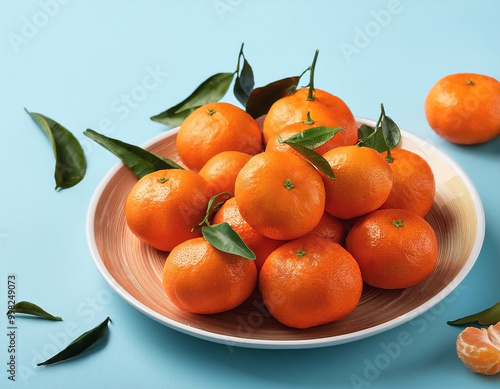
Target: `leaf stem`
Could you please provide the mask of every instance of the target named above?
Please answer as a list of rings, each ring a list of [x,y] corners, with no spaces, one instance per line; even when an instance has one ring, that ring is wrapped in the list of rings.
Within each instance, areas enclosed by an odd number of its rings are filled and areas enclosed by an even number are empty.
[[[313,62],[310,68],[310,74],[309,91],[308,95],[306,99],[308,101],[313,101],[314,99],[314,75],[316,63],[319,52],[319,50],[317,49],[314,56]]]
[[[240,65],[240,61],[241,57],[245,58],[244,54],[243,53],[244,41],[241,46],[240,51],[238,55],[237,67],[235,73],[233,74],[237,74],[239,73]]]
[[[379,117],[374,128],[373,132],[364,138],[360,140],[357,144],[359,146],[366,143],[369,140],[377,133],[380,128],[380,127],[382,120],[385,115],[385,111],[382,102],[381,104],[381,112]]]

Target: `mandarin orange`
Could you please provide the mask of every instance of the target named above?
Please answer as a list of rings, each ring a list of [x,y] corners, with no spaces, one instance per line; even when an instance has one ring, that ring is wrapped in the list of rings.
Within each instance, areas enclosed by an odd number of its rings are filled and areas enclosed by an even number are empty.
[[[176,145],[178,153],[183,163],[192,170],[199,171],[208,160],[220,152],[232,150],[254,155],[262,151],[262,133],[258,124],[250,115],[240,108],[232,104],[221,102],[207,104],[197,109],[190,114],[181,125],[177,134]]]
[[[482,374],[491,375],[496,374],[500,372],[500,322],[487,328],[466,327],[457,337],[456,346],[457,354],[466,367],[473,372]]]
[[[237,206],[244,220],[260,233],[268,238],[280,240],[287,240],[299,237],[311,231],[319,222],[323,214],[325,205],[325,190],[321,176],[311,164],[298,156],[289,153],[273,152],[263,152],[251,158],[238,174],[235,185],[235,195]]]
[[[308,100],[309,88],[302,88],[297,90],[294,94],[281,98],[274,103],[269,110],[265,118],[263,125],[264,144],[268,142],[272,136],[281,133],[287,125],[306,120],[308,111],[313,119],[321,122],[330,127],[336,127],[340,125],[343,129],[336,134],[334,138],[341,138],[341,140],[330,141],[343,145],[353,145],[357,143],[358,137],[358,127],[355,119],[350,109],[343,100],[325,91],[319,89],[315,89],[313,99]]]
[[[236,151],[225,151],[215,155],[207,161],[199,171],[199,175],[207,181],[212,190],[213,196],[222,192],[227,192],[234,196],[234,188],[237,175],[241,169],[248,161],[252,156],[252,155]]]
[[[433,204],[435,193],[435,180],[433,172],[429,164],[422,157],[415,153],[404,149],[392,149],[391,154],[392,160],[389,164],[393,173],[394,178],[392,188],[389,196],[381,208],[393,208],[406,209],[415,213],[423,217],[429,212]]]
[[[458,73],[446,76],[439,80],[429,91],[424,104],[426,118],[430,126],[439,136],[453,143],[470,145],[489,141],[500,135],[500,81],[485,75],[469,73]]]
[[[304,329],[338,320],[346,316],[354,310],[360,300],[363,284],[359,266],[352,256],[343,247],[329,239],[316,236],[309,236],[292,240],[284,244],[271,253],[262,267],[259,277],[259,286],[265,305],[273,317],[283,324],[291,327]]]
[[[193,171],[178,169],[168,169],[153,172],[142,177],[132,188],[126,200],[125,209],[126,222],[132,233],[145,243],[159,250],[168,251],[172,250],[175,246],[184,241],[202,235],[200,230],[191,231],[193,227],[197,225],[203,220],[211,193],[207,181]]]
[[[392,189],[393,174],[389,164],[382,155],[373,149],[367,147],[349,146],[343,146],[332,149],[323,155],[330,165],[335,175],[335,180],[322,175],[325,186],[326,196],[326,211],[338,218],[349,219],[363,215],[378,209],[387,199]]]
[[[372,212],[360,219],[350,230],[346,239],[346,248],[353,256],[359,264],[364,281],[372,286],[384,289],[400,289],[412,286],[424,280],[433,270],[436,264],[438,256],[438,242],[435,232],[425,219],[409,211],[402,209],[383,209]]]
[[[312,128],[323,126],[334,128],[340,127],[338,125],[334,127],[328,126],[325,123],[313,120],[307,112],[307,116],[306,120],[286,125],[280,133],[271,136],[266,145],[265,151],[289,152],[302,157],[302,155],[287,144],[279,141],[281,140],[285,140],[299,133]],[[322,145],[314,149],[317,153],[321,155],[333,148],[340,146],[345,145],[344,138],[337,133],[333,138]]]
[[[236,255],[223,252],[215,248],[202,237],[187,240],[174,248],[169,254],[164,265],[162,277],[162,285],[171,302],[180,309],[187,312],[202,314],[210,314],[223,312],[237,307],[251,295],[257,283],[257,272],[255,262]]]
[[[259,272],[269,254],[278,247],[283,244],[283,241],[268,238],[258,232],[245,221],[241,215],[236,203],[236,199],[232,197],[225,202],[216,212],[212,220],[212,224],[216,224],[226,222],[235,230],[249,248],[253,251],[256,256],[255,263]]]

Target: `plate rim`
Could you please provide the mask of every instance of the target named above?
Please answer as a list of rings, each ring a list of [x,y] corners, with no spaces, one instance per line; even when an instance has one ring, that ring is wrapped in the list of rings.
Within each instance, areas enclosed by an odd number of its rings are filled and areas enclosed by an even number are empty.
[[[404,314],[378,325],[347,334],[338,335],[327,337],[297,340],[275,340],[246,338],[220,334],[205,330],[195,328],[162,315],[140,302],[116,281],[104,264],[97,248],[94,228],[95,212],[103,191],[113,176],[125,165],[120,160],[103,176],[93,193],[88,208],[86,218],[86,229],[87,244],[95,266],[100,274],[112,289],[130,305],[147,316],[168,327],[188,335],[209,341],[227,345],[249,348],[270,349],[291,349],[324,347],[343,344],[379,334],[394,328],[411,320],[429,310],[447,297],[462,282],[472,269],[478,258],[484,241],[485,231],[485,220],[484,209],[478,192],[472,181],[463,168],[443,150],[430,141],[405,129],[401,129],[402,136],[424,146],[428,146],[451,166],[461,178],[471,195],[476,213],[476,222],[477,226],[476,237],[468,259],[464,266],[454,278],[441,291],[421,305]],[[141,145],[142,148],[148,148],[164,138],[172,136],[178,132],[179,126],[168,130],[153,137]],[[375,120],[360,117],[355,117],[357,124],[375,125]]]

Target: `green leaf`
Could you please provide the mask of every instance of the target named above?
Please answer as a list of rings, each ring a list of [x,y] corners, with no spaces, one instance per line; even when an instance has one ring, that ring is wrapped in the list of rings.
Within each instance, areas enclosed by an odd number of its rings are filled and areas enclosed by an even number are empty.
[[[334,128],[325,126],[319,126],[304,130],[282,141],[283,143],[290,144],[292,143],[299,144],[310,149],[314,149],[322,145],[332,139],[336,133],[342,129],[342,127],[338,127]]]
[[[54,316],[47,312],[37,305],[27,301],[22,301],[15,304],[14,309],[8,311],[7,314],[12,314],[10,313],[19,314],[26,314],[44,318],[49,320],[60,321],[63,319],[58,316]]]
[[[94,345],[106,336],[108,332],[108,323],[110,319],[108,316],[102,323],[90,330],[84,333],[70,343],[65,349],[43,362],[37,364],[36,366],[49,365],[69,359],[79,355]]]
[[[379,152],[383,152],[389,149],[384,138],[382,131],[377,131],[372,127],[366,125],[362,125],[358,130],[358,137],[360,140],[359,144],[365,147],[372,148]]]
[[[335,179],[334,173],[328,161],[312,149],[314,149],[322,145],[332,139],[336,133],[342,129],[342,127],[338,127],[334,128],[325,126],[319,126],[308,129],[296,134],[285,140],[278,136],[279,141],[288,145],[298,152],[310,162],[319,170],[331,179]]]
[[[85,135],[107,149],[122,160],[123,163],[140,179],[145,175],[158,170],[175,168],[176,169],[183,169],[181,166],[168,159],[150,152],[140,147],[123,142],[119,140],[107,137],[88,128],[84,133]]]
[[[202,234],[212,246],[221,251],[237,255],[250,260],[255,260],[256,256],[248,247],[237,233],[227,222],[224,222],[219,224],[202,227]]]
[[[462,318],[447,322],[447,324],[452,325],[464,325],[473,323],[477,323],[480,325],[493,325],[500,322],[500,302],[499,302],[493,306],[482,311],[471,315],[466,316]]]
[[[382,132],[384,140],[386,144],[389,149],[396,147],[399,143],[401,139],[401,135],[400,130],[396,123],[388,116],[384,115],[382,122]]]
[[[193,231],[205,225],[210,226],[210,223],[213,216],[217,211],[232,195],[228,192],[221,192],[210,199],[207,205],[207,209],[206,214],[204,218],[197,226],[193,227]]]
[[[293,94],[296,90],[301,76],[294,76],[275,81],[266,85],[265,86],[253,89],[250,93],[246,105],[246,110],[253,118],[257,118],[267,113],[273,104],[279,99]]]
[[[55,170],[54,174],[56,183],[56,189],[64,189],[69,188],[77,184],[84,178],[86,170],[86,161],[84,151],[76,137],[68,130],[53,120],[39,113],[30,112],[26,109],[24,110],[30,115],[43,131],[51,143],[56,161]]]
[[[233,91],[235,96],[240,103],[244,106],[246,106],[249,96],[254,87],[254,76],[253,71],[248,61],[244,58],[243,66],[241,72],[237,76],[235,82]]]
[[[298,143],[289,143],[290,146],[304,157],[320,171],[324,174],[331,179],[335,179],[335,175],[328,161],[323,157],[319,154],[313,150]]]
[[[226,93],[233,79],[234,73],[218,73],[206,79],[202,84],[200,84],[193,93],[180,103],[150,118],[151,120],[171,126],[178,126],[196,109],[206,104],[219,101]]]

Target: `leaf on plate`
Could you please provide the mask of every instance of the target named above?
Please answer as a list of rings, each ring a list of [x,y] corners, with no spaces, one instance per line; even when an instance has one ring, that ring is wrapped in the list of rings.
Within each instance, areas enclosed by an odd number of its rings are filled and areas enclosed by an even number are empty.
[[[26,314],[44,318],[49,320],[60,321],[63,319],[58,316],[54,316],[35,304],[27,301],[22,301],[15,304],[14,309],[8,311],[7,314],[12,314],[10,313],[19,314]]]
[[[452,321],[448,321],[447,324],[452,325],[464,325],[468,324],[477,323],[480,325],[493,325],[500,322],[500,301],[497,304],[480,312],[457,319]]]
[[[123,142],[119,140],[107,137],[91,129],[87,129],[84,133],[85,135],[99,144],[121,159],[124,164],[140,179],[145,175],[158,170],[175,168],[173,169],[184,169],[179,165],[171,160],[150,152],[140,147]]]
[[[267,113],[274,102],[275,102],[281,98],[291,95],[296,91],[301,76],[294,76],[272,82],[262,87],[256,88],[250,92],[246,105],[246,110],[253,118],[257,118]]]
[[[219,224],[202,227],[202,234],[209,243],[217,249],[228,253],[238,255],[246,259],[255,260],[256,256],[248,247],[238,234],[227,222],[224,222]]]
[[[84,333],[70,343],[65,349],[43,362],[37,364],[37,366],[50,365],[75,357],[79,355],[94,345],[106,336],[108,332],[108,323],[110,319],[108,316],[102,323],[90,330]]]
[[[26,108],[25,110],[39,126],[43,131],[51,143],[56,161],[55,172],[56,189],[64,189],[69,188],[77,184],[84,178],[86,170],[86,161],[84,151],[76,137],[68,130],[58,123],[50,118],[38,113],[30,112]]]
[[[236,74],[236,78],[233,90],[233,92],[238,101],[244,106],[246,106],[249,96],[254,87],[254,76],[253,71],[250,65],[246,59],[243,53],[243,44],[242,44],[240,52],[238,59],[238,64]],[[240,72],[239,70],[240,62],[241,57],[243,60],[243,65]]]
[[[193,93],[180,103],[150,118],[151,120],[171,126],[178,126],[196,109],[206,104],[219,101],[226,93],[233,79],[234,73],[218,73],[206,79],[202,84],[200,84]]]

